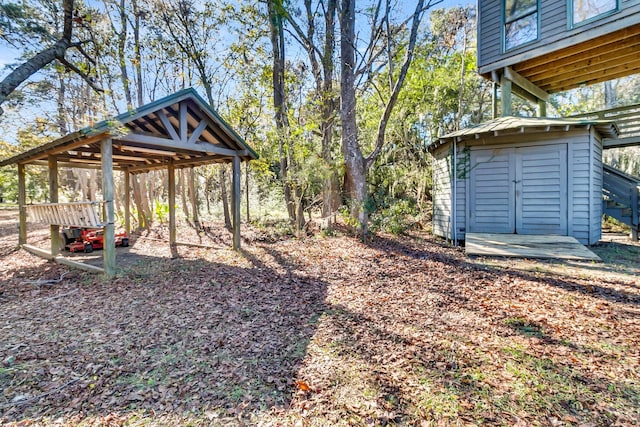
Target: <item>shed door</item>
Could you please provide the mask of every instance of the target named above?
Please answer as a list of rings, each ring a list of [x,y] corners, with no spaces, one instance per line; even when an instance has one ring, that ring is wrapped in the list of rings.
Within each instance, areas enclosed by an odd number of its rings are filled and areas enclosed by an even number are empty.
[[[474,232],[497,233],[515,233],[515,217],[513,213],[515,205],[515,194],[513,190],[513,182],[515,178],[515,169],[512,164],[513,160],[514,149],[498,149],[494,150],[476,150],[471,152],[470,159],[471,164],[469,202],[469,231]]]
[[[521,234],[554,234],[567,235],[567,149],[565,144],[534,147],[520,148],[516,150],[516,233]]]
[[[531,234],[567,234],[567,149],[565,144],[502,149],[485,149],[471,151],[471,162],[468,222],[470,232]]]

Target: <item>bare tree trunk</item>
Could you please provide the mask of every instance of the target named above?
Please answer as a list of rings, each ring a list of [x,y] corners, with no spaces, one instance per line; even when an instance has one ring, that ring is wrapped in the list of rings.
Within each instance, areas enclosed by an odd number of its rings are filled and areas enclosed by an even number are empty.
[[[78,183],[77,187],[81,195],[81,199],[84,201],[88,201],[89,199],[89,193],[87,183],[87,175],[85,170],[81,170],[78,176]]]
[[[295,203],[293,199],[291,185],[288,179],[288,172],[289,166],[288,155],[285,150],[289,134],[289,125],[287,115],[285,88],[285,55],[284,32],[283,24],[284,12],[282,9],[282,2],[274,0],[268,0],[267,3],[270,22],[270,35],[273,52],[273,70],[272,74],[273,94],[273,98],[275,113],[275,119],[278,138],[278,153],[280,161],[280,174],[283,185],[283,189],[285,201],[289,218],[292,223],[295,223],[296,217]]]
[[[194,225],[197,226],[199,223],[199,202],[196,182],[197,176],[194,169],[190,168],[188,171],[189,179],[188,183],[189,185],[189,196],[192,208],[192,216]]]
[[[116,35],[117,47],[117,59],[120,72],[120,78],[123,88],[128,110],[132,109],[133,105],[128,74],[126,51],[126,47],[128,39],[128,23],[126,5],[126,0],[119,0],[117,12],[118,18],[118,23],[120,27],[120,32],[116,27],[110,14],[108,15],[112,33]],[[105,0],[104,4],[108,11],[108,6]]]
[[[219,171],[220,185],[221,191],[221,195],[223,206],[223,211],[225,226],[228,230],[232,230],[232,226],[229,209],[229,204],[227,192],[226,166],[227,165],[221,165]]]
[[[136,207],[137,219],[138,225],[138,229],[149,228],[142,208],[142,200],[140,186],[138,176],[134,175],[131,180],[131,186],[132,186],[134,202]]]
[[[389,39],[385,45],[387,49],[387,68],[391,92],[385,104],[383,112],[379,120],[373,151],[365,158],[362,153],[358,139],[356,117],[355,76],[355,51],[356,47],[355,30],[355,0],[342,0],[340,21],[341,33],[341,111],[342,133],[342,148],[345,161],[345,188],[351,204],[351,216],[357,223],[358,230],[364,236],[367,232],[368,213],[366,208],[367,200],[367,186],[366,173],[376,160],[380,154],[384,144],[387,125],[395,106],[413,57],[418,28],[425,11],[423,8],[424,0],[418,0],[412,19],[409,38],[404,59],[399,72],[395,75]],[[383,23],[389,28],[388,14],[384,13]],[[389,0],[386,0],[386,11],[390,8]],[[392,37],[388,30],[386,37]]]
[[[359,146],[356,119],[355,74],[355,0],[341,0],[342,7],[340,19],[341,25],[341,112],[342,134],[342,149],[345,162],[345,186],[346,196],[350,204],[352,218],[357,221],[358,232],[364,235],[367,231],[368,219],[365,204],[367,195],[365,161]]]
[[[461,121],[463,113],[463,104],[464,92],[466,69],[466,63],[467,37],[466,28],[463,27],[463,47],[461,55],[461,59],[460,84],[458,96],[458,112],[456,116],[456,124],[455,131],[460,130]]]
[[[134,38],[134,53],[135,61],[134,65],[136,73],[137,88],[137,99],[138,107],[143,105],[142,61],[140,37],[140,32],[141,12],[138,7],[137,0],[133,0],[133,6],[135,15],[134,18],[133,32]]]
[[[334,57],[335,51],[335,22],[337,7],[337,0],[327,0],[324,11],[324,29],[319,32],[324,35],[323,46],[316,45],[316,14],[311,0],[304,0],[307,28],[306,33],[294,18],[295,14],[288,13],[286,16],[296,34],[298,39],[306,51],[311,65],[311,69],[315,82],[315,103],[319,106],[321,141],[322,141],[321,154],[325,169],[325,175],[323,179],[322,202],[322,216],[328,220],[330,226],[331,215],[337,210],[341,203],[339,191],[339,180],[335,168],[332,152],[334,123],[337,103],[333,88]]]
[[[178,175],[179,181],[177,185],[180,189],[180,197],[182,205],[183,211],[188,222],[190,217],[188,203],[188,193],[186,172],[185,169],[181,169]]]
[[[616,89],[613,85],[612,81],[605,81],[604,84],[605,106],[608,109],[615,108],[617,104],[617,93]]]
[[[322,138],[322,158],[330,172],[334,171],[334,160],[332,154],[333,132],[333,127],[336,105],[333,92],[333,77],[334,63],[333,56],[335,49],[335,28],[336,0],[329,0],[327,3],[327,11],[325,15],[325,42],[322,60],[323,67],[322,108],[321,128]],[[337,174],[333,173],[329,173],[324,180],[322,198],[323,203],[322,208],[322,215],[331,225],[331,217],[337,210],[341,203],[339,183]]]
[[[148,196],[147,189],[147,174],[138,174],[138,180],[140,192],[140,206],[145,217],[145,226],[148,230],[150,228],[152,219],[153,218]]]
[[[92,201],[96,201],[96,195],[97,175],[97,171],[91,168],[88,172],[89,175],[88,180],[88,189],[87,200]]]
[[[296,230],[299,236],[306,224],[304,214],[304,196],[305,190],[304,188],[296,187],[295,191],[296,215]]]

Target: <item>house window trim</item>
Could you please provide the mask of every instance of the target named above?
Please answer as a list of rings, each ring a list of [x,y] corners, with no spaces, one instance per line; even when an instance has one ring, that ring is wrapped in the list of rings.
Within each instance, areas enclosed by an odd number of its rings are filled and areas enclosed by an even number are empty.
[[[502,36],[502,52],[504,53],[511,52],[539,41],[540,37],[541,14],[540,12],[541,0],[536,0],[536,7],[535,11],[528,14],[522,15],[508,22],[506,16],[506,0],[502,0],[501,2]],[[536,14],[536,38],[513,47],[507,48],[507,24],[526,17],[533,14]]]
[[[620,6],[621,0],[616,0],[616,6],[612,9],[577,23],[574,23],[574,0],[567,0],[567,11],[568,29],[577,28],[594,22],[607,17],[616,13],[620,11]]]

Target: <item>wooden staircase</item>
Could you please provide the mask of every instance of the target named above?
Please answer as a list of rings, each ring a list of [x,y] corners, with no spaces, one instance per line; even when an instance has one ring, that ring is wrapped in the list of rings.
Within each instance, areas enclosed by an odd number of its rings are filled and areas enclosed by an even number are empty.
[[[603,179],[603,214],[610,216],[631,227],[632,239],[637,241],[640,230],[640,178],[629,175],[617,169],[604,164],[603,169],[604,174]]]

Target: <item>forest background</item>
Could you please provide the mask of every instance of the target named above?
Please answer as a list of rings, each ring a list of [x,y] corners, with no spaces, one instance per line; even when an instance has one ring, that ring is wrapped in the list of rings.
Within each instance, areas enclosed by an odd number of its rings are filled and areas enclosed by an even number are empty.
[[[475,10],[472,5],[456,5],[455,1],[420,0],[413,3],[391,0],[362,1],[346,0],[187,1],[183,0],[27,0],[0,4],[0,39],[3,69],[0,75],[0,158],[5,158],[190,86],[195,88],[261,157],[247,165],[243,178],[245,219],[279,223],[289,232],[302,231],[315,219],[328,230],[339,217],[360,232],[383,230],[399,233],[409,227],[427,224],[431,209],[431,163],[428,147],[438,136],[491,119],[493,87],[476,74]],[[179,171],[178,182],[182,214],[193,224],[220,218],[230,227],[227,168],[223,164]],[[565,116],[640,102],[640,78],[634,76],[551,96],[549,116]],[[137,226],[143,228],[168,216],[166,171],[137,175],[132,181]],[[71,169],[62,171],[60,201],[97,200],[99,193],[100,171]],[[27,202],[46,201],[49,194],[45,169],[28,169]],[[637,149],[612,150],[605,161],[640,176]],[[0,168],[0,203],[17,200],[17,173],[13,167]],[[523,116],[534,116],[534,107],[518,100],[514,111]],[[24,73],[25,65],[48,52],[50,60]],[[121,212],[123,191],[117,191],[116,210]],[[17,84],[7,84],[21,72]]]

